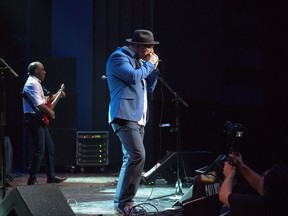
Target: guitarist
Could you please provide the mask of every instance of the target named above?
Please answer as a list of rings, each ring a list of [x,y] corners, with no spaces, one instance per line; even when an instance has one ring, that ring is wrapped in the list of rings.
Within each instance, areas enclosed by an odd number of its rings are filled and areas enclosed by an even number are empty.
[[[26,137],[29,142],[29,146],[33,148],[28,149],[31,161],[31,167],[29,171],[29,178],[27,184],[32,185],[38,184],[37,178],[36,176],[39,171],[42,159],[45,153],[46,165],[47,183],[60,183],[66,180],[68,178],[61,178],[55,175],[54,152],[54,144],[50,135],[47,125],[44,124],[43,119],[43,114],[47,115],[51,119],[55,119],[55,114],[54,110],[50,108],[47,104],[48,96],[44,96],[44,93],[42,88],[41,83],[45,78],[46,72],[44,67],[41,62],[36,61],[29,64],[28,69],[28,74],[29,76],[24,86],[23,91],[23,103],[24,121],[24,125],[26,133]],[[59,93],[61,93],[61,97],[65,97],[65,92],[63,91]],[[57,93],[51,96],[52,101],[56,97]]]

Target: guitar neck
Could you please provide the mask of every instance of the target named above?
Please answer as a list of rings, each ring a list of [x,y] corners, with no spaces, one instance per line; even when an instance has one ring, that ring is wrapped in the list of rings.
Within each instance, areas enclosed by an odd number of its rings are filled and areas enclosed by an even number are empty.
[[[53,111],[55,107],[60,99],[61,93],[62,92],[58,92],[51,104],[51,107],[50,107]]]
[[[61,93],[62,93],[64,89],[64,85],[63,83],[60,89],[56,94],[55,98],[54,99],[51,103],[50,109],[51,108],[53,110],[57,104],[61,97]]]

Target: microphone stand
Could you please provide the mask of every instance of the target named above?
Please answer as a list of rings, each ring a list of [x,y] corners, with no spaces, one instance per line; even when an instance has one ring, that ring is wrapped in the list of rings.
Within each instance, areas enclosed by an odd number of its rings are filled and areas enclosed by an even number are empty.
[[[4,158],[5,156],[4,147],[4,143],[5,125],[5,78],[4,69],[1,69],[0,86],[0,100],[1,106],[0,110],[1,114],[0,121],[1,128],[0,137],[1,146],[0,147],[0,167],[1,171],[0,175],[1,179],[0,178],[1,183],[2,197],[3,199],[5,195],[5,187],[6,181],[5,183],[6,175],[6,169],[5,171],[6,166]]]
[[[18,74],[14,72],[12,68],[1,58],[0,57],[0,62],[4,64],[6,66],[4,67],[0,67],[0,73],[1,71],[0,78],[0,99],[1,105],[0,110],[1,114],[0,119],[0,127],[1,125],[0,134],[0,160],[0,164],[1,174],[0,172],[1,178],[0,176],[1,185],[0,185],[2,192],[2,198],[4,198],[6,193],[6,177],[10,177],[6,175],[6,164],[5,145],[4,141],[5,133],[5,128],[6,122],[5,118],[6,116],[5,103],[6,97],[5,99],[6,94],[5,89],[5,71],[8,71],[14,76],[18,79],[19,78]]]
[[[180,157],[179,156],[179,152],[181,144],[180,129],[180,109],[179,102],[180,102],[186,107],[188,107],[188,105],[168,84],[165,80],[163,76],[159,73],[158,78],[167,89],[173,94],[174,98],[172,101],[175,103],[175,109],[176,113],[175,126],[171,131],[172,132],[176,132],[176,164],[177,168],[176,172],[177,178],[175,186],[176,188],[175,194],[167,195],[155,198],[151,198],[147,200],[150,200],[157,199],[173,195],[182,195],[184,194],[182,190],[182,185],[180,177],[180,172],[179,161]]]
[[[163,76],[159,73],[159,74],[158,78],[167,89],[171,92],[174,97],[173,101],[175,105],[176,117],[175,122],[175,126],[172,130],[172,132],[176,132],[176,163],[177,167],[176,169],[177,175],[176,186],[176,190],[175,194],[178,195],[183,195],[182,186],[181,182],[180,175],[179,158],[180,160],[179,153],[181,144],[180,129],[180,109],[179,102],[180,102],[186,107],[188,107],[188,105],[168,84],[165,80]]]

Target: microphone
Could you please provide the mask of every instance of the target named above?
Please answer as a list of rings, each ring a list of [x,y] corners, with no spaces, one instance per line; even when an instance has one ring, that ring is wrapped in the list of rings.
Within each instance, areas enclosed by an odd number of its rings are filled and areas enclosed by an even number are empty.
[[[108,78],[104,75],[102,75],[101,78],[102,80],[106,80]]]

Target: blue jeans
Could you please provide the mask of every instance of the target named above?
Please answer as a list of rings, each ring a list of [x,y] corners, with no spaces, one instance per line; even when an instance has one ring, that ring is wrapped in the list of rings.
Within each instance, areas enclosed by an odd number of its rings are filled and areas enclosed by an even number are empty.
[[[114,208],[122,208],[127,205],[133,205],[133,200],[136,194],[139,187],[145,162],[145,150],[143,142],[144,136],[144,126],[140,126],[137,122],[127,121],[123,121],[120,123],[112,123],[112,127],[114,131],[120,140],[122,145],[123,158],[122,166],[120,171],[119,178],[114,198]]]
[[[26,130],[32,149],[28,149],[33,152],[31,152],[31,162],[30,175],[29,179],[36,179],[36,176],[39,171],[44,154],[45,154],[46,163],[46,167],[47,180],[52,180],[55,176],[54,153],[54,144],[51,138],[50,133],[48,129],[39,117],[34,115],[25,115],[25,122]]]

